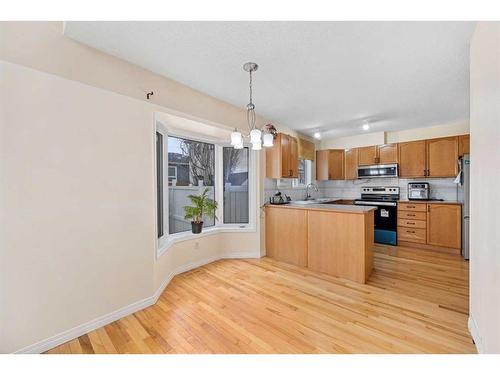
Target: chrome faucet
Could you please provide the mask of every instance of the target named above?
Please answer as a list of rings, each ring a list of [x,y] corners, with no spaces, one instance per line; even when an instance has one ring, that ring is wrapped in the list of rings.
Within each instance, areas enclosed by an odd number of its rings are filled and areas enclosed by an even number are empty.
[[[318,187],[317,185],[313,183],[309,183],[306,187],[306,196],[305,200],[310,200],[312,198],[309,192],[309,187],[313,187],[316,192],[319,192]]]

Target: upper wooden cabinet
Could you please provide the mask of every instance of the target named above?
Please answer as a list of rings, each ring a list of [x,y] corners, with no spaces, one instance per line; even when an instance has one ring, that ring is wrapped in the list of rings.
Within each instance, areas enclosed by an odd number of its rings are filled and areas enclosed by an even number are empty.
[[[290,170],[291,176],[291,177],[296,178],[298,178],[298,143],[296,138],[289,136],[289,144],[290,152],[288,160],[289,160],[288,165]]]
[[[431,177],[455,177],[458,172],[458,137],[448,137],[444,138],[431,139],[426,141],[427,151],[427,171],[426,176]]]
[[[466,154],[470,154],[470,135],[468,134],[464,135],[460,135],[459,138],[459,156],[462,156]]]
[[[398,161],[398,146],[395,142],[394,144],[387,144],[374,146],[370,146],[358,148],[358,165],[388,164],[397,163]]]
[[[399,143],[399,177],[454,177],[458,172],[458,137],[447,137],[441,138],[409,142]]]
[[[391,144],[377,145],[378,159],[378,163],[381,164],[389,164],[398,163],[398,146],[399,145],[396,143]]]
[[[329,150],[320,150],[316,151],[316,179],[319,180],[328,180],[329,174],[329,168],[328,170],[329,162],[328,158],[329,156]]]
[[[437,246],[459,249],[461,246],[461,205],[445,204],[427,204],[427,244]]]
[[[358,165],[370,165],[378,163],[378,159],[377,146],[369,146],[365,147],[362,147],[358,148]]]
[[[344,179],[344,150],[330,150],[329,159],[329,179],[334,180],[340,180]]]
[[[339,180],[344,179],[344,150],[317,150],[316,153],[316,180]]]
[[[296,138],[282,133],[279,133],[276,138],[273,147],[266,148],[266,177],[271,178],[298,178],[298,147]]]
[[[421,141],[405,142],[399,144],[399,177],[423,177],[426,173],[426,140]]]
[[[357,174],[359,149],[355,148],[345,150],[344,157],[344,176],[346,180],[353,180],[357,179],[358,175]]]

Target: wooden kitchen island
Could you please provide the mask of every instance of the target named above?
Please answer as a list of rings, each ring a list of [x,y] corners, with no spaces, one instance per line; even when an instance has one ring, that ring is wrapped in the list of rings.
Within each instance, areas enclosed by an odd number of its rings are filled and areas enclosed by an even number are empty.
[[[315,204],[301,205],[292,203],[285,205],[266,205],[266,251],[268,257],[285,262],[308,268],[312,270],[351,280],[360,283],[366,282],[373,268],[374,222],[374,212],[375,208],[366,206],[327,204]]]

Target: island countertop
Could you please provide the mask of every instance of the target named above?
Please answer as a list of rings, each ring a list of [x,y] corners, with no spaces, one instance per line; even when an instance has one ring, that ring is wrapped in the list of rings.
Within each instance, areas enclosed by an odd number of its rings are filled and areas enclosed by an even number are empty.
[[[313,203],[309,204],[291,203],[280,205],[265,204],[265,215],[266,255],[271,258],[320,272],[362,283],[366,282],[373,268],[374,214],[376,207],[360,206],[349,204],[338,204],[332,203]]]
[[[341,212],[363,214],[372,211],[376,210],[376,207],[370,206],[366,206],[343,204],[318,203],[306,204],[298,204],[291,202],[287,204],[275,205],[267,203],[265,206],[268,207],[290,209],[295,209],[314,210],[318,211]]]

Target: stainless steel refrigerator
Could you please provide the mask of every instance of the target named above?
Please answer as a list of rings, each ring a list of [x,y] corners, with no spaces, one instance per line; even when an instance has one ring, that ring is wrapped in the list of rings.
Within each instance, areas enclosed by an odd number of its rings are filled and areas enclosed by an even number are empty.
[[[469,255],[470,237],[469,232],[470,210],[470,155],[466,153],[460,160],[460,168],[461,173],[460,180],[463,187],[463,196],[462,219],[462,256],[467,260],[469,259]]]

